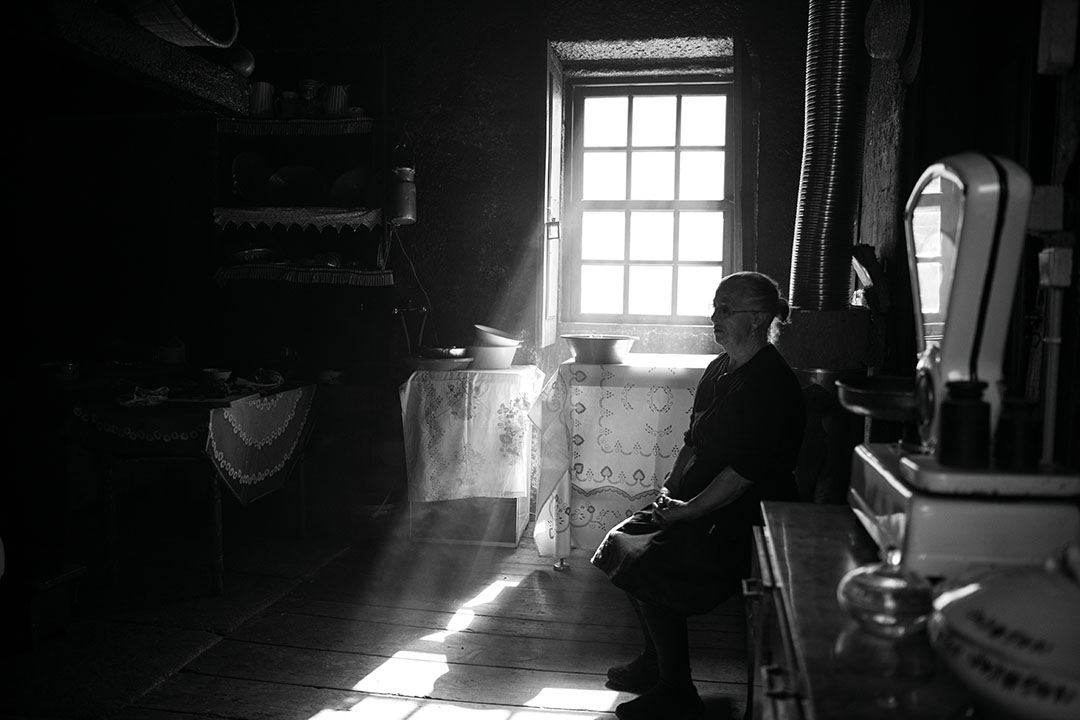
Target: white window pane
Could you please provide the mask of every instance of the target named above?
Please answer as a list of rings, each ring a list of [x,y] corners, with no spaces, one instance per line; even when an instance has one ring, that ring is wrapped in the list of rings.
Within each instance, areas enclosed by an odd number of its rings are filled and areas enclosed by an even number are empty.
[[[626,155],[621,152],[585,152],[583,160],[583,200],[625,200]]]
[[[631,212],[630,237],[630,260],[672,260],[673,254],[674,212],[658,211],[646,212]]]
[[[631,185],[631,199],[640,200],[669,200],[674,198],[674,152],[638,151],[631,153],[632,170]]]
[[[940,207],[934,206],[914,207],[911,225],[916,257],[936,258],[941,256],[941,212]]]
[[[631,266],[629,273],[629,313],[634,314],[657,315],[671,315],[672,270],[671,266]]]
[[[676,122],[676,96],[649,96],[634,98],[633,113],[632,146],[674,146],[676,138],[675,128]]]
[[[593,97],[584,99],[584,120],[583,139],[585,147],[610,146],[626,146],[626,140],[628,97]]]
[[[726,137],[726,103],[727,99],[725,95],[713,96],[687,96],[683,98],[680,141],[682,145],[724,145]]]
[[[941,287],[942,281],[941,264],[936,262],[919,262],[917,266],[921,307],[922,312],[928,314],[936,314],[941,312]]]
[[[723,260],[724,221],[724,212],[704,212],[689,211],[680,213],[679,226],[679,261],[714,261],[718,262]]]
[[[625,215],[622,211],[616,212],[587,211],[582,214],[582,260],[623,260],[625,256]]]
[[[623,312],[622,300],[623,296],[623,268],[619,266],[600,266],[583,264],[581,270],[581,305],[580,312],[588,313],[618,314]]]
[[[717,287],[723,276],[723,268],[719,266],[698,267],[694,266],[688,267],[682,266],[679,270],[679,274],[677,294],[677,315],[703,316],[708,317],[712,312],[712,302]]]
[[[686,151],[681,154],[680,179],[680,200],[718,200],[724,198],[724,151]]]

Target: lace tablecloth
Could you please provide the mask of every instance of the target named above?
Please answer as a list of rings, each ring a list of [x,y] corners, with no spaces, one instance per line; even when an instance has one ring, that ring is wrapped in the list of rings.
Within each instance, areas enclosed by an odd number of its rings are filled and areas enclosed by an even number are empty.
[[[572,547],[594,549],[613,526],[653,500],[671,470],[689,424],[696,384],[712,356],[630,353],[624,365],[589,365],[566,360],[548,381],[529,414],[541,432],[541,465],[537,496],[534,535],[540,555],[561,558],[568,556]]]
[[[527,497],[531,484],[533,435],[528,413],[543,385],[544,375],[537,367],[529,365],[496,370],[416,371],[400,388],[409,502],[428,502],[479,497],[500,498]]]
[[[223,407],[201,407],[197,404],[164,402],[153,406],[125,407],[115,402],[79,403],[74,406],[72,429],[84,441],[117,458],[172,457],[206,457],[221,479],[244,505],[284,485],[293,460],[300,450],[316,386],[307,385],[234,400]]]

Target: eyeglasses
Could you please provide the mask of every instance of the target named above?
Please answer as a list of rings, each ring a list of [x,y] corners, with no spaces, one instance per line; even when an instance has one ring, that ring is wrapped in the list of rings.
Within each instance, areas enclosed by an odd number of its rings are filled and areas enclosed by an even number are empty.
[[[733,308],[723,303],[714,305],[713,317],[723,320],[727,319],[736,314],[743,313],[748,313],[761,312],[757,309],[737,309]]]

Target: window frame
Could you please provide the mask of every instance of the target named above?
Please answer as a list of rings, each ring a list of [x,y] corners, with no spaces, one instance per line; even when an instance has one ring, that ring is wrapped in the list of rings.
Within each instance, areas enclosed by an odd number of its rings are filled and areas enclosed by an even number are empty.
[[[705,301],[702,315],[677,315],[678,267],[720,266],[723,275],[738,270],[739,229],[738,186],[739,148],[737,86],[733,79],[695,76],[635,77],[623,76],[607,78],[583,77],[567,79],[565,97],[567,140],[564,147],[563,235],[564,251],[561,258],[560,325],[618,326],[645,325],[668,327],[698,327],[710,325]],[[726,134],[722,146],[683,146],[678,136],[673,147],[676,153],[675,182],[678,189],[678,155],[685,148],[723,149],[724,154],[724,197],[717,200],[583,200],[581,164],[584,151],[582,108],[586,98],[602,96],[673,95],[722,94],[726,96]],[[662,265],[675,267],[672,283],[672,309],[669,315],[614,314],[580,313],[582,253],[581,222],[585,210],[620,210],[627,211],[672,210],[676,212],[702,210],[723,212],[723,235],[720,261],[679,261],[677,253],[677,226],[672,260],[656,261],[630,260],[628,244],[625,258],[610,263],[623,266],[623,307],[627,307],[630,289],[628,274],[631,265]],[[628,135],[626,153],[633,151]],[[625,243],[629,243],[629,224],[627,224]]]

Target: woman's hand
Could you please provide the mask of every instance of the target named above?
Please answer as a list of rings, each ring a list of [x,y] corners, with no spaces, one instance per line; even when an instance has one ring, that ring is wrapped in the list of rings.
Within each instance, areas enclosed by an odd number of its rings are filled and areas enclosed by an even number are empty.
[[[693,507],[686,502],[672,498],[664,492],[657,498],[653,512],[653,516],[661,526],[669,526],[681,522],[694,519],[697,515]]]

